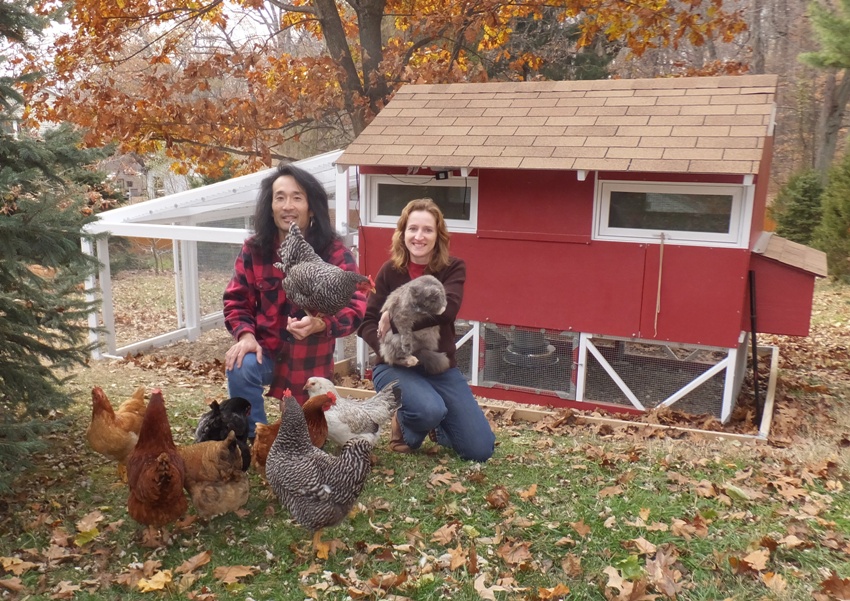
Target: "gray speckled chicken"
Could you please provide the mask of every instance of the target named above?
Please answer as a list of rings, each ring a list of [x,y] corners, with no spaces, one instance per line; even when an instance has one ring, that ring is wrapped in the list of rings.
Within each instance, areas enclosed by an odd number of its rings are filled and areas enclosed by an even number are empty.
[[[287,390],[281,403],[282,418],[279,432],[269,452],[266,463],[266,477],[273,491],[299,524],[313,532],[313,549],[319,549],[322,529],[339,524],[347,515],[361,492],[371,468],[370,458],[373,445],[363,438],[354,438],[344,445],[338,456],[333,456],[312,445],[303,411],[293,396]]]
[[[330,405],[324,413],[328,426],[328,439],[339,445],[343,445],[349,440],[358,436],[368,439],[373,445],[377,443],[381,432],[381,427],[389,421],[401,402],[401,389],[396,386],[396,380],[370,398],[361,400],[349,398],[340,395],[331,381],[321,377],[310,377],[304,387],[310,398],[325,393],[331,400]]]
[[[349,304],[354,293],[359,290],[365,293],[374,289],[374,285],[370,277],[351,271],[347,271],[323,261],[305,239],[296,224],[291,224],[289,233],[284,239],[278,251],[281,262],[274,264],[284,272],[283,287],[290,299],[297,305],[306,311],[321,315],[334,315]]]

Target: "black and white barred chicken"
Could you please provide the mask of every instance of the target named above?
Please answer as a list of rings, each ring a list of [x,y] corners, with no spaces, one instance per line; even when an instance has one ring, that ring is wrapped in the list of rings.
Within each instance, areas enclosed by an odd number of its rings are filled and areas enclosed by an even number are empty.
[[[283,506],[289,510],[296,522],[313,533],[313,550],[320,550],[322,529],[339,524],[348,514],[361,492],[371,468],[370,458],[373,445],[364,438],[354,438],[344,445],[338,456],[333,456],[314,446],[311,441],[303,411],[288,389],[281,403],[281,427],[269,452],[266,463],[266,479]]]
[[[341,396],[330,379],[320,377],[310,377],[304,387],[309,397],[325,394],[331,399],[324,415],[328,426],[328,439],[339,445],[343,445],[349,440],[356,437],[366,438],[374,445],[378,442],[382,426],[389,422],[394,412],[401,405],[401,389],[396,386],[397,379],[369,399],[355,399]]]
[[[283,287],[288,297],[298,306],[306,311],[318,315],[334,315],[349,304],[355,291],[369,292],[375,288],[370,277],[351,271],[347,271],[337,266],[323,261],[303,236],[297,225],[293,223],[278,250],[281,261],[274,264],[284,272]]]

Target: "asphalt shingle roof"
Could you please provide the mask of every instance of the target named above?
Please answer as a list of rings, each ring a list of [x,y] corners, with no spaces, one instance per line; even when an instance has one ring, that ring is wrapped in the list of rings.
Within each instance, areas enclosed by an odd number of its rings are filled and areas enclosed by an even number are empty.
[[[345,165],[540,169],[732,174],[757,174],[766,138],[773,135],[774,101],[778,77],[774,75],[571,81],[404,85],[336,162]]]

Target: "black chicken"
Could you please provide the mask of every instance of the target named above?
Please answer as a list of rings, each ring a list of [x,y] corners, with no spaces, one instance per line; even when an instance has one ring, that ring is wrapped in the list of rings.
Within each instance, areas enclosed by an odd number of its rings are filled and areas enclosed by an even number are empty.
[[[201,416],[195,432],[195,442],[214,441],[221,441],[226,440],[230,431],[235,432],[237,444],[242,456],[242,470],[246,472],[250,465],[251,455],[248,440],[249,423],[248,418],[251,408],[250,402],[242,397],[232,397],[219,404],[216,400],[210,403],[210,410]]]

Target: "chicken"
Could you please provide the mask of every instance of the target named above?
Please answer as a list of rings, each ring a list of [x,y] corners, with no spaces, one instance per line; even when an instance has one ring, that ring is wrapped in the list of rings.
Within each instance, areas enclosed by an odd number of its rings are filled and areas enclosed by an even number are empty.
[[[373,445],[363,437],[349,440],[336,458],[311,444],[304,413],[293,396],[287,394],[281,402],[282,421],[280,429],[267,458],[266,475],[270,485],[284,507],[289,510],[296,522],[313,533],[313,549],[320,551],[322,529],[338,524],[345,518],[360,494],[371,469],[370,456]]]
[[[269,425],[256,423],[256,435],[252,450],[252,459],[259,473],[265,476],[266,472],[266,464],[268,453],[280,429],[281,421],[279,420]],[[321,400],[308,399],[302,408],[304,412],[310,438],[312,444],[320,449],[328,438],[328,424],[325,418],[323,405]]]
[[[324,396],[329,399],[325,413],[328,429],[328,438],[336,444],[343,445],[350,439],[358,436],[365,438],[374,445],[379,441],[382,426],[388,422],[401,402],[401,390],[396,385],[396,380],[369,399],[361,400],[344,397],[338,394],[332,382],[325,378],[311,376],[304,388],[311,397]]]
[[[318,448],[322,448],[327,440],[329,432],[329,425],[326,419],[326,412],[331,402],[324,396],[309,398],[302,406],[302,410],[307,424],[309,437],[312,444]]]
[[[131,517],[139,523],[154,528],[160,528],[174,521],[186,513],[188,506],[186,495],[183,490],[185,473],[184,461],[174,444],[162,394],[159,389],[154,389],[139,433],[138,441],[127,459],[128,482],[129,486],[128,511]]]
[[[278,251],[281,262],[274,264],[284,272],[283,287],[289,299],[308,313],[312,312],[318,315],[334,315],[348,305],[357,290],[368,292],[374,290],[374,284],[370,277],[351,271],[347,271],[323,261],[305,239],[296,224],[291,224],[289,233],[284,239]]]
[[[256,425],[255,439],[251,451],[251,459],[252,463],[260,474],[265,477],[267,456],[280,428],[281,421],[279,420],[269,425],[258,423]]]
[[[207,441],[221,441],[226,439],[230,431],[234,432],[241,454],[243,464],[242,468],[244,472],[249,468],[251,459],[251,450],[248,444],[249,420],[251,405],[249,401],[241,397],[232,397],[219,404],[216,400],[210,403],[210,410],[201,416],[196,429],[195,438],[196,443]]]
[[[184,487],[189,494],[199,517],[208,518],[237,510],[247,503],[249,487],[248,477],[243,468],[242,453],[234,432],[230,431],[223,441],[206,441],[178,447],[178,451],[183,459],[185,467]]]
[[[144,387],[138,387],[131,397],[120,405],[116,412],[101,387],[93,387],[92,392],[92,417],[86,433],[89,446],[96,452],[118,462],[118,470],[122,480],[126,480],[126,460],[136,444],[146,408]]]

